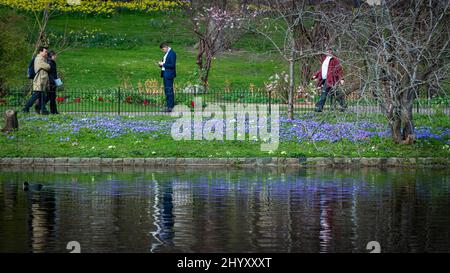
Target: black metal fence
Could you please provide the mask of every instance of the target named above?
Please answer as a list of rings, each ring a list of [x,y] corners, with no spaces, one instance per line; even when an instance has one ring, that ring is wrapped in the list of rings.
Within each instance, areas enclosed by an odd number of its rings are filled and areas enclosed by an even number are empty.
[[[160,88],[144,90],[117,88],[109,89],[88,89],[57,91],[57,105],[59,113],[100,113],[120,115],[124,114],[141,115],[162,113],[166,101],[164,93]],[[174,92],[177,106],[181,104],[191,108],[195,107],[200,98],[204,107],[213,104],[223,105],[230,104],[267,104],[270,108],[277,107],[282,111],[287,110],[287,98],[270,92],[258,90],[242,90],[210,89],[206,91],[201,87],[195,86]],[[381,113],[381,109],[376,101],[370,98],[360,98],[353,96],[347,96],[345,100],[348,112],[365,113]],[[0,96],[0,110],[13,109],[21,111],[31,94],[26,90],[16,90]],[[450,109],[448,102],[438,103],[428,99],[416,99],[414,106],[414,113],[431,114],[441,111],[450,115]],[[294,101],[294,112],[313,111],[319,98],[319,93],[306,96],[296,95]],[[332,109],[340,110],[340,106],[331,94],[325,106],[324,111]],[[45,106],[49,110],[49,103]]]

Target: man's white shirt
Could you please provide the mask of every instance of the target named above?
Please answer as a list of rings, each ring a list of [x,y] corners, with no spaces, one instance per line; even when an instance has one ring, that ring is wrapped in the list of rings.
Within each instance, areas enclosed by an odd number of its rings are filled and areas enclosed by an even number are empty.
[[[322,79],[326,79],[327,78],[327,74],[330,60],[332,59],[332,56],[327,56],[322,65]]]
[[[166,59],[171,49],[169,46],[167,53],[166,51],[166,53],[163,58],[163,65],[161,69],[163,71],[165,71],[164,65],[166,61]]]

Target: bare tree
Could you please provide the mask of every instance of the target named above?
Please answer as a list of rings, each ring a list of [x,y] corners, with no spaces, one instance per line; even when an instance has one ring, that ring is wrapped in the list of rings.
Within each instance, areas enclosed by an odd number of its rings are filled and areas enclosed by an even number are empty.
[[[445,0],[396,0],[386,1],[382,0],[379,5],[366,6],[355,14],[340,14],[342,20],[333,20],[340,22],[335,30],[341,33],[340,38],[347,40],[346,45],[356,51],[354,56],[358,56],[365,66],[363,77],[364,81],[364,86],[370,89],[371,93],[380,104],[387,119],[392,133],[393,140],[397,143],[412,143],[415,137],[412,112],[414,100],[419,96],[420,92],[426,92],[431,83],[435,88],[443,90],[442,82],[448,79],[449,64],[449,50],[450,34],[448,22],[450,2]]]
[[[32,54],[34,55],[36,50],[41,46],[52,47],[53,49],[57,49],[57,52],[60,53],[72,47],[76,47],[79,43],[78,41],[72,41],[68,39],[67,34],[67,24],[62,36],[58,37],[54,40],[50,40],[47,30],[48,23],[51,18],[55,17],[57,12],[52,7],[53,2],[48,2],[45,7],[41,10],[37,11],[33,11],[35,26],[30,30],[32,34],[32,39],[35,39],[35,43]],[[37,25],[37,30],[35,29]]]
[[[267,12],[249,24],[252,29],[269,40],[284,59],[288,62],[290,79],[289,90],[290,95],[288,113],[292,118],[293,107],[294,63],[319,53],[326,43],[349,58],[345,61],[345,65],[351,72],[351,78],[359,82],[360,94],[366,98],[371,97],[377,100],[388,120],[393,140],[397,143],[412,143],[415,137],[412,113],[413,103],[421,92],[428,92],[430,87],[443,91],[442,83],[448,79],[450,34],[449,27],[449,0],[430,0],[326,1],[304,1],[274,0],[264,2]],[[310,65],[308,61],[303,67],[305,80]]]
[[[295,64],[298,59],[296,49],[295,32],[298,28],[301,22],[300,17],[297,10],[300,6],[299,2],[294,0],[285,1],[281,0],[277,0],[271,1],[267,0],[263,1],[264,5],[247,16],[245,27],[248,30],[260,35],[269,41],[282,58],[288,64],[289,70],[288,74],[289,78],[288,91],[288,115],[291,119],[294,113],[293,111],[295,83]]]
[[[368,2],[359,6],[356,11],[347,9],[341,10],[333,15],[324,13],[321,19],[325,24],[333,24],[330,34],[342,51],[352,58],[352,63],[347,63],[355,72],[353,77],[359,77],[360,83],[360,94],[366,98],[372,97],[379,103],[388,121],[392,134],[393,140],[397,143],[412,143],[415,137],[412,112],[414,100],[423,92],[427,92],[430,87],[444,91],[442,84],[448,78],[449,62],[449,49],[450,35],[448,23],[449,19],[449,2],[444,0],[393,0],[389,1],[380,0]]]
[[[310,1],[296,1],[296,16],[300,22],[294,26],[294,41],[295,50],[299,60],[298,66],[299,68],[299,78],[298,82],[301,87],[301,90],[306,90],[311,77],[316,60],[320,60],[320,55],[324,52],[326,47],[330,45],[331,39],[328,28],[321,19],[322,14],[321,10],[321,6],[314,1],[308,0]]]
[[[304,0],[264,0],[264,5],[259,7],[246,21],[249,30],[259,34],[270,42],[283,59],[287,62],[289,72],[288,97],[288,116],[292,119],[294,112],[294,95],[296,80],[296,74],[300,75],[299,84],[305,89],[311,77],[311,67],[317,57],[324,52],[325,47],[333,42],[329,29],[333,25],[326,25],[324,18],[343,8],[348,9],[355,6],[359,6],[359,1],[348,0],[342,1],[326,1],[326,3],[321,3],[324,1]],[[299,62],[299,73],[296,73],[295,64]]]
[[[35,50],[41,46],[48,46],[48,41],[46,33],[46,29],[51,15],[50,8],[51,3],[49,1],[46,6],[42,11],[33,11],[33,13],[35,20],[36,25],[37,23],[38,29],[38,33],[34,48]],[[35,53],[34,51],[33,54]]]
[[[199,1],[191,1],[191,4],[187,7],[189,17],[192,23],[194,33],[198,39],[197,48],[198,50],[196,63],[200,72],[199,79],[206,88],[208,85],[209,72],[211,68],[213,58],[217,55],[231,48],[232,44],[239,40],[243,33],[239,27],[240,21],[240,12],[242,8],[238,1],[210,1],[206,3]]]

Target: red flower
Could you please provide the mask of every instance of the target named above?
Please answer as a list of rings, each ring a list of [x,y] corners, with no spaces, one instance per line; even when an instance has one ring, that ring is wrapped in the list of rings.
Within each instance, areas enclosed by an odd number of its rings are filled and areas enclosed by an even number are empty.
[[[56,100],[58,102],[62,102],[66,99],[62,97],[61,97],[57,97]]]
[[[103,97],[99,97],[98,100],[99,101],[101,102],[104,101]]]
[[[79,98],[75,98],[74,102],[76,103],[80,103],[81,99]]]
[[[144,100],[143,104],[145,105],[149,105],[149,101],[148,100]]]
[[[195,107],[195,102],[193,101],[191,101],[191,107]]]
[[[133,97],[129,96],[127,98],[126,96],[125,102],[128,103],[132,103],[132,98]]]

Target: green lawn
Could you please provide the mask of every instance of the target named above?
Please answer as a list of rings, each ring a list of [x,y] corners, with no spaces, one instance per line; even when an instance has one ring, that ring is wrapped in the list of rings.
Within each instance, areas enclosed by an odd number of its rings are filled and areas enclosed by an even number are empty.
[[[160,69],[154,64],[163,57],[157,45],[143,46],[127,50],[123,50],[104,48],[78,48],[65,51],[61,54],[57,64],[63,76],[66,89],[76,89],[91,88],[102,89],[121,86],[125,80],[136,88],[139,81],[144,82],[148,80],[160,80]],[[210,88],[223,88],[228,80],[232,88],[247,88],[252,84],[260,87],[277,70],[280,64],[274,65],[274,60],[267,57],[256,60],[251,56],[255,53],[241,53],[235,54],[225,54],[214,61],[210,76]],[[194,82],[196,68],[194,50],[183,46],[172,45],[177,54],[177,76],[175,83],[179,86],[184,86]]]
[[[144,82],[148,79],[160,80],[160,69],[154,64],[164,56],[159,48],[159,44],[164,41],[168,41],[177,53],[177,78],[175,82],[180,87],[193,82],[197,78],[194,74],[196,70],[196,50],[194,46],[197,40],[191,29],[189,20],[181,13],[169,13],[135,14],[126,13],[115,15],[110,18],[98,16],[66,15],[54,15],[49,21],[47,31],[50,36],[50,47],[58,50],[63,49],[58,60],[58,67],[67,89],[91,88],[100,89],[117,87],[125,81],[136,87],[138,81]],[[226,84],[232,88],[247,88],[252,84],[259,86],[263,86],[270,76],[282,69],[286,70],[286,65],[273,50],[269,42],[253,34],[247,34],[234,46],[232,52],[227,52],[214,59],[209,82],[211,88],[223,88]],[[66,44],[61,49],[61,43],[51,35],[64,35],[68,37],[77,33],[85,33],[85,31],[103,33],[111,40],[123,38],[138,41],[137,45],[131,46],[127,43],[115,46],[113,42],[107,46],[99,46],[95,44],[96,40]],[[29,38],[33,42],[37,27],[32,16],[24,14],[27,20],[23,23],[30,33]],[[6,9],[2,8],[0,14]]]

